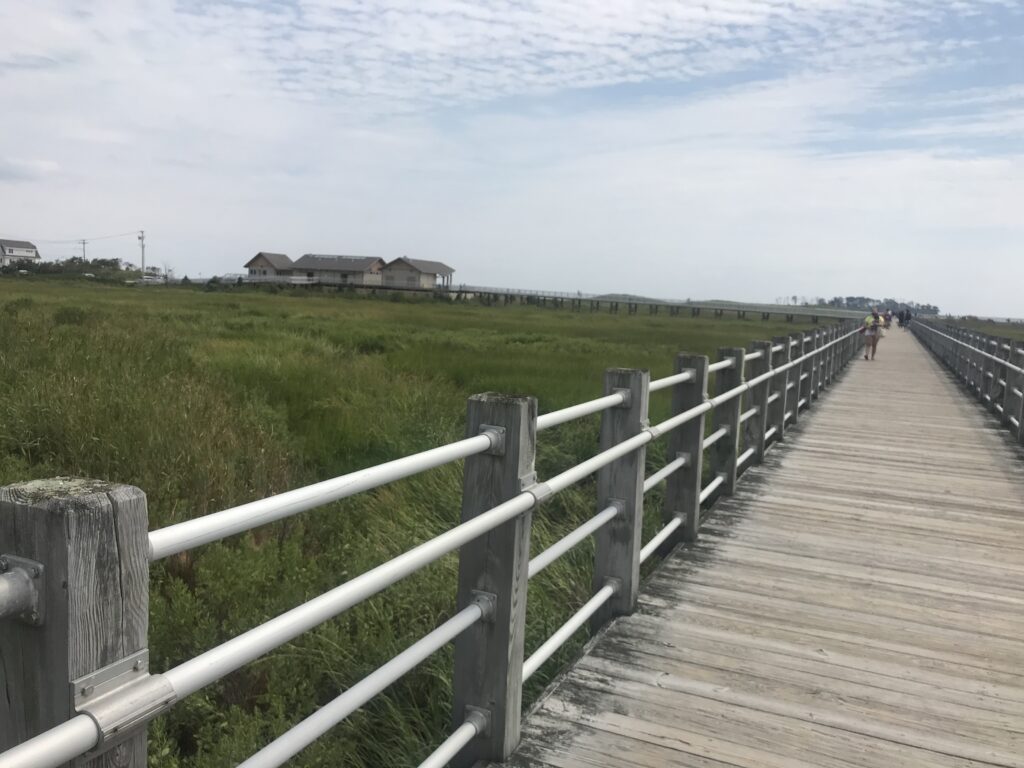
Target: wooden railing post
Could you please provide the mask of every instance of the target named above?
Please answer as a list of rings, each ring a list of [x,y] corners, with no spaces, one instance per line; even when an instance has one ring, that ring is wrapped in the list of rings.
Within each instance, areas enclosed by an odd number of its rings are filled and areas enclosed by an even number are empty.
[[[993,378],[990,393],[992,410],[996,412],[1001,422],[1005,422],[1006,400],[1006,385],[1009,380],[1009,370],[1004,364],[993,361]],[[1004,337],[994,337],[995,343],[992,347],[992,353],[1002,361],[1009,362],[1012,340]]]
[[[1018,440],[1018,442],[1024,443],[1024,375],[1011,369],[1007,368],[1006,381],[1004,392],[1002,420],[1004,424]],[[1024,361],[1024,355],[1020,355],[1020,350],[1024,350],[1024,341],[1011,342],[1007,360],[1011,364],[1019,369]],[[1012,424],[1011,418],[1016,419],[1017,425]]]
[[[729,432],[710,448],[709,456],[712,473],[723,478],[720,495],[731,495],[735,492],[737,477],[737,461],[740,443],[740,419],[744,397],[738,396],[715,408],[712,423],[713,430],[725,427]],[[718,361],[733,358],[734,362],[731,367],[716,371],[715,376],[715,395],[720,395],[742,384],[744,379],[745,350],[741,347],[719,349]]]
[[[817,329],[812,333],[811,349],[813,356],[811,360],[811,372],[809,394],[807,403],[809,408],[817,400],[820,395],[821,382],[822,376],[822,355],[821,348],[823,344],[822,339],[823,331]]]
[[[599,469],[597,476],[597,512],[613,505],[619,508],[618,515],[595,534],[595,559],[593,571],[593,584],[595,593],[607,584],[609,579],[618,579],[618,591],[591,618],[591,628],[598,629],[613,617],[632,613],[636,605],[640,579],[640,556],[643,528],[643,494],[646,448],[642,447]],[[623,405],[603,411],[600,433],[600,451],[607,450],[638,434],[648,426],[649,374],[648,370],[610,369],[605,374],[605,395],[622,391],[628,393]]]
[[[840,345],[839,339],[841,330],[839,326],[833,324],[829,330],[828,342],[837,342],[830,347],[828,351],[828,371],[827,382],[830,387],[833,384],[837,376]]]
[[[800,417],[800,400],[805,398],[805,393],[809,379],[804,380],[804,375],[809,369],[809,361],[804,361],[794,366],[792,370],[791,382],[795,386],[789,391],[793,394],[791,406],[787,406],[792,412],[792,424],[796,424]],[[802,332],[792,334],[792,338],[796,341],[796,345],[791,347],[791,352],[794,358],[799,358],[803,356],[806,345],[806,334]]]
[[[784,441],[787,428],[785,414],[792,402],[788,385],[792,378],[792,369],[786,369],[776,374],[773,378],[773,394],[779,395],[769,407],[769,419],[768,426],[776,429],[775,437],[776,441]],[[773,338],[774,346],[782,346],[781,350],[773,353],[773,369],[779,368],[787,364],[790,359],[790,340],[788,336],[778,336]]]
[[[828,388],[831,383],[831,373],[832,347],[826,347],[833,337],[833,326],[829,325],[823,330],[822,341],[822,346],[825,347],[821,353],[822,365],[822,374],[820,377],[820,388],[824,390]]]
[[[490,618],[477,623],[455,640],[453,687],[453,723],[459,728],[470,712],[483,710],[489,721],[489,728],[469,743],[451,765],[461,768],[471,766],[477,761],[503,761],[517,746],[520,736],[525,621],[532,512],[527,511],[460,548],[457,611],[480,599],[492,605]],[[467,437],[495,431],[501,436],[498,447],[465,460],[461,520],[465,522],[516,496],[534,482],[537,403],[533,397],[514,397],[489,393],[471,396],[467,406]]]
[[[691,542],[697,540],[700,523],[700,503],[703,463],[703,447],[705,416],[701,415],[671,432],[668,444],[667,460],[671,461],[683,456],[687,456],[687,462],[683,467],[669,476],[664,496],[663,521],[667,524],[678,515],[684,520],[681,533],[667,540],[661,551],[667,551],[682,539]],[[672,415],[678,415],[700,405],[707,399],[708,385],[708,357],[700,355],[689,355],[684,353],[677,356],[675,363],[675,374],[691,370],[695,373],[691,381],[674,385],[672,389]]]
[[[982,341],[979,334],[972,334],[971,338],[973,351],[972,355],[973,359],[972,372],[972,390],[974,395],[979,401],[983,401],[982,357],[977,353],[981,348]]]
[[[956,344],[957,363],[956,368],[957,377],[961,386],[968,386],[969,374],[969,351],[967,347]],[[966,335],[962,329],[957,328],[947,329],[958,342],[967,343]]]
[[[147,636],[149,613],[148,519],[145,494],[139,488],[93,480],[62,478],[28,482],[0,488],[0,551],[2,571],[18,567],[29,573],[37,591],[36,607],[22,617],[0,620],[0,670],[3,674],[0,697],[0,752],[74,717],[77,706],[87,706],[99,693],[96,686],[128,683],[148,672]],[[92,768],[145,768],[147,761],[146,729],[131,729],[125,737],[106,741],[98,755],[81,763]],[[72,684],[96,673],[100,675],[80,683],[80,691]]]
[[[982,353],[981,358],[981,389],[980,398],[986,410],[993,411],[995,403],[993,396],[995,389],[995,381],[997,373],[996,362],[989,356],[996,353],[994,339],[986,334],[980,334]]]
[[[768,378],[764,382],[753,387],[749,396],[750,407],[756,407],[759,411],[745,422],[744,431],[746,447],[755,449],[754,461],[759,464],[763,461],[766,448],[765,434],[769,425],[769,409],[768,400],[771,390],[772,379]],[[770,371],[772,367],[772,341],[754,341],[751,345],[751,352],[761,351],[761,357],[747,363],[746,379],[750,380]]]

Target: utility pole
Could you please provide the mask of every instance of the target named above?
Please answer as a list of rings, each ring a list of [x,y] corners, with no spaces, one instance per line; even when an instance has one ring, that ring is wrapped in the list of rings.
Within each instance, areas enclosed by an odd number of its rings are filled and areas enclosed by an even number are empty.
[[[87,242],[85,239],[81,239],[80,242],[82,249],[82,259],[84,263],[86,256],[86,246]]]
[[[140,244],[141,256],[141,264],[142,276],[145,277],[145,235],[144,230],[140,230],[138,236],[138,240]]]

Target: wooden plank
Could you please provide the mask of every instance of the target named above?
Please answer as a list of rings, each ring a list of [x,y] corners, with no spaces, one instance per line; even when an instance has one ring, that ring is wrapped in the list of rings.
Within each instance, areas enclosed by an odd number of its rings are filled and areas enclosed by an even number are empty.
[[[702,759],[745,768],[850,768],[1024,766],[1024,464],[1015,442],[909,334],[893,330],[880,343],[876,361],[855,360],[811,415],[788,427],[787,440],[747,473],[732,496],[722,498],[709,516],[700,542],[675,551],[644,586],[635,614],[617,619],[538,707],[526,726],[527,739],[510,764],[560,767],[698,765]]]

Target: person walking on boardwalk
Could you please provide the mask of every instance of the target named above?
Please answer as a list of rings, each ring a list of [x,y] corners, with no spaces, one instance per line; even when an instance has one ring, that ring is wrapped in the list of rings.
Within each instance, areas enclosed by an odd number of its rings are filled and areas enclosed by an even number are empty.
[[[874,359],[876,353],[878,341],[881,335],[884,324],[884,320],[880,315],[877,308],[874,308],[869,316],[866,317],[864,321],[863,332],[865,336],[864,360]]]

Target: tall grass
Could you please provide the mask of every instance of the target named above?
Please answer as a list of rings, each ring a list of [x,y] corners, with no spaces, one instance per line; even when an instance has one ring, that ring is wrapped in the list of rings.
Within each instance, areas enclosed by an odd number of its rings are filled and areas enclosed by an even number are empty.
[[[461,438],[466,397],[481,390],[534,394],[542,412],[601,395],[602,370],[611,366],[650,368],[653,376],[668,375],[677,351],[704,353],[794,330],[793,325],[748,321],[594,314],[525,307],[377,301],[311,293],[300,295],[117,287],[0,280],[0,484],[56,475],[90,476],[137,485],[148,493],[152,529]],[[163,562],[152,569],[150,646],[156,670],[170,667],[354,576],[458,523],[462,467],[455,464]],[[454,554],[178,705],[151,727],[151,766],[220,768],[246,757],[452,614],[457,561]],[[415,766],[449,728],[451,656],[439,653],[301,755],[296,766]],[[537,577],[529,588],[527,650],[533,650],[589,596],[592,549],[584,544]],[[591,481],[559,495],[534,515],[532,547],[537,552],[595,513],[594,489]],[[543,433],[536,468],[547,477],[597,451],[596,417]],[[527,698],[535,695],[585,638],[581,635],[529,682]],[[648,497],[648,536],[658,524],[658,491]],[[652,420],[667,415],[668,395],[654,395]],[[663,464],[663,446],[649,450],[650,471]]]

